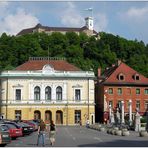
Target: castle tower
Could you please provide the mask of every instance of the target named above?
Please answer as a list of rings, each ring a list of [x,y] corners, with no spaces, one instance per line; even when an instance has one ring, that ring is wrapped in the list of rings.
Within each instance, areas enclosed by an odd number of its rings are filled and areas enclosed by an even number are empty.
[[[93,18],[91,17],[86,17],[85,20],[86,24],[85,25],[89,30],[93,30]]]

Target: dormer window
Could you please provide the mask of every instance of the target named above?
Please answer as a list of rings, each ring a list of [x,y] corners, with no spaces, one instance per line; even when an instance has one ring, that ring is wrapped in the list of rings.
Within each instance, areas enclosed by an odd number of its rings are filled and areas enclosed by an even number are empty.
[[[118,80],[119,80],[123,81],[125,78],[124,74],[120,73],[118,76]]]
[[[134,77],[134,80],[140,80],[139,74],[136,74],[132,77]]]

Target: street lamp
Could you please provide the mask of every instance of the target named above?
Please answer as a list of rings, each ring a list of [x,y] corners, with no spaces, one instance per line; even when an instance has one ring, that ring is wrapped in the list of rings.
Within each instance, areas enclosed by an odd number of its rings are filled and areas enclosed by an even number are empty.
[[[124,116],[124,101],[121,101],[121,105],[122,105],[121,109],[122,109],[121,111],[122,115],[121,113],[122,117],[121,115],[122,119],[121,117],[121,123],[125,124],[123,123],[125,123]]]
[[[132,121],[132,100],[130,98],[129,103],[129,125],[131,125]]]
[[[111,110],[112,112],[111,104],[109,104],[109,121],[111,124]]]

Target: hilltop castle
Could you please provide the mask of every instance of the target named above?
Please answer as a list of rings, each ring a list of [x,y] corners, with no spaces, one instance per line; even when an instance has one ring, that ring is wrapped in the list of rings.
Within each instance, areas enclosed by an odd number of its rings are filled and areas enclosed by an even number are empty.
[[[85,26],[84,26],[80,28],[76,28],[64,27],[54,27],[44,26],[40,24],[37,24],[35,27],[31,28],[24,29],[20,31],[17,35],[18,36],[30,33],[39,32],[44,32],[48,34],[52,34],[54,32],[60,32],[64,34],[67,32],[74,32],[78,34],[80,34],[82,32],[86,33],[89,36],[96,36],[97,38],[98,34],[94,29],[93,24],[93,18],[91,17],[86,17],[85,20]]]

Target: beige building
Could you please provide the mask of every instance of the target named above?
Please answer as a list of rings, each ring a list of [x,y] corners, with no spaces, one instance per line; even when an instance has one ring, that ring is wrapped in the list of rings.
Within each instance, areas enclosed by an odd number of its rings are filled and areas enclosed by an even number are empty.
[[[2,118],[11,119],[42,119],[47,122],[52,119],[56,124],[71,125],[75,125],[81,120],[83,125],[89,117],[90,123],[94,123],[95,118],[94,87],[94,73],[91,71],[83,71],[71,64],[62,59],[44,58],[35,58],[31,58],[26,62],[18,67],[14,70],[6,71],[1,72],[0,76],[1,80],[1,109],[0,111]]]

